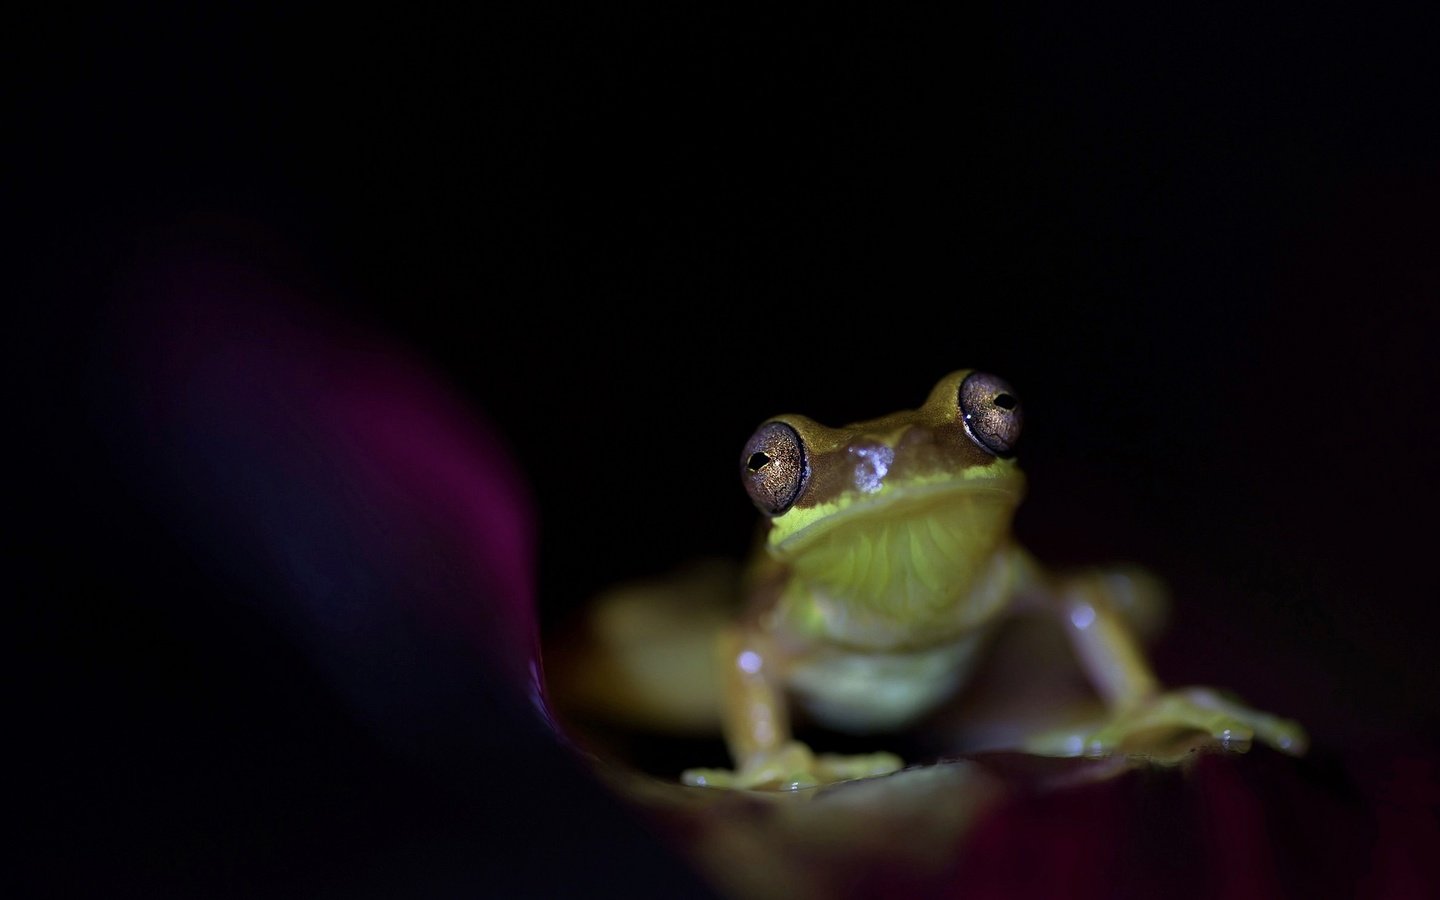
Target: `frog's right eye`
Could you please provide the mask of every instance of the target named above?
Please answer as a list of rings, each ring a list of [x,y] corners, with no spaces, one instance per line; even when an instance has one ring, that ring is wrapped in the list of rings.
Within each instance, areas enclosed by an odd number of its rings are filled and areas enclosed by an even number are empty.
[[[741,458],[741,476],[749,496],[760,511],[768,516],[777,516],[788,510],[799,497],[808,481],[810,470],[803,442],[794,428],[782,422],[770,422],[761,426],[747,442]]]

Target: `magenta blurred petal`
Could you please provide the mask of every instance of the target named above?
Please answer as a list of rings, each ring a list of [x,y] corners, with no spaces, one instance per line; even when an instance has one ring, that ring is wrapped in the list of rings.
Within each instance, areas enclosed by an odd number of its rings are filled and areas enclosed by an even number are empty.
[[[491,428],[449,388],[398,348],[324,311],[281,282],[218,254],[192,251],[169,256],[147,270],[120,326],[120,354],[133,378],[134,435],[161,501],[180,510],[193,538],[258,587],[255,601],[312,654],[371,723],[390,733],[453,729],[466,689],[505,684],[509,699],[543,715],[534,597],[533,515],[522,477]]]

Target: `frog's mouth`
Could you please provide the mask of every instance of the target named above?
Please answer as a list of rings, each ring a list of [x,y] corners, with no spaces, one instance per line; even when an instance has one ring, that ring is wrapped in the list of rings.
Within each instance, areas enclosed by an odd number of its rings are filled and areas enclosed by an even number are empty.
[[[773,554],[785,560],[810,551],[817,544],[863,543],[867,536],[900,528],[923,526],[934,534],[937,551],[956,550],[967,542],[988,548],[1007,531],[1010,517],[1023,496],[1023,483],[1012,475],[1004,478],[978,477],[889,485],[873,493],[850,495],[808,508],[797,508],[773,523],[769,541]]]

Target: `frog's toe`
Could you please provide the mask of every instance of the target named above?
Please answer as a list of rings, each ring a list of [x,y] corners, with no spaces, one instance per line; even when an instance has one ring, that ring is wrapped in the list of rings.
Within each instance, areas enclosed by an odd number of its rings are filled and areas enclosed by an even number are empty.
[[[1294,756],[1303,755],[1308,748],[1309,740],[1305,729],[1297,722],[1251,708],[1210,688],[1196,687],[1174,692],[1165,697],[1190,705],[1203,712],[1207,711],[1212,715],[1210,733],[1226,744],[1225,730],[1244,734],[1247,748],[1250,740],[1258,740],[1271,747]],[[1217,725],[1223,733],[1216,733]]]
[[[1187,735],[1206,735],[1227,751],[1246,752],[1256,740],[1293,755],[1301,755],[1309,743],[1303,728],[1295,722],[1257,711],[1207,688],[1189,688],[1162,694],[1137,707],[1120,712],[1096,729],[1074,728],[1045,732],[1026,740],[1023,750],[1040,755],[1070,757],[1084,756],[1100,757],[1122,752],[1154,755],[1158,758],[1183,758],[1183,742],[1177,746],[1175,739]]]
[[[850,755],[827,754],[817,757],[816,764],[817,773],[827,782],[844,781],[890,774],[903,768],[904,763],[897,755],[885,752],[877,752],[872,754]]]
[[[741,769],[735,770],[700,768],[685,770],[681,776],[682,783],[689,786],[742,790],[769,790],[792,791],[817,786],[825,781],[822,776],[811,768],[776,767],[772,766],[761,769]]]
[[[1163,694],[1135,716],[1131,731],[1189,731],[1210,735],[1223,749],[1239,752],[1247,752],[1255,737],[1255,731],[1243,706],[1223,699],[1214,691],[1204,688],[1195,688]]]
[[[1029,736],[1022,741],[1019,749],[1034,755],[1056,757],[1076,757],[1086,755],[1091,743],[1092,731],[1069,728],[1058,728]]]
[[[713,769],[689,769],[680,778],[686,785],[747,790],[797,790],[837,782],[889,774],[903,767],[902,759],[892,753],[878,753],[859,755],[814,755],[805,744],[793,741],[772,750],[756,754],[737,770]]]
[[[1262,735],[1262,740],[1271,747],[1296,757],[1303,756],[1309,748],[1309,735],[1298,722],[1286,719],[1276,719],[1274,726],[1266,729]]]
[[[691,769],[684,772],[681,779],[686,785],[747,790],[796,790],[818,785],[824,780],[817,772],[817,762],[813,754],[805,744],[795,741],[791,741],[776,748],[754,754],[737,770],[711,769]]]
[[[685,770],[681,776],[681,782],[688,786],[727,788],[736,788],[741,786],[738,782],[738,773],[732,770],[713,768],[694,768]]]

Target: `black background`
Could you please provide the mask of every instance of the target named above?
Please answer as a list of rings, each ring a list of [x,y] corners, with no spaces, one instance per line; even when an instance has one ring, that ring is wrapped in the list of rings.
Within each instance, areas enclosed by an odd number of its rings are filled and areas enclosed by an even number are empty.
[[[264,620],[218,603],[196,630],[191,589],[208,578],[204,561],[186,560],[184,588],[115,592],[104,584],[112,567],[172,569],[165,517],[129,518],[124,467],[106,461],[87,425],[85,358],[106,337],[95,311],[132,259],[181,236],[205,235],[306,290],[320,303],[415,350],[501,430],[529,479],[540,517],[540,605],[549,626],[614,579],[658,572],[695,555],[743,553],[754,515],[735,481],[736,453],[757,422],[789,410],[835,424],[917,404],[946,371],[975,366],[1006,375],[1028,404],[1021,460],[1031,479],[1018,534],[1040,557],[1066,563],[1125,558],[1147,563],[1175,587],[1176,611],[1158,662],[1166,680],[1216,682],[1308,723],[1318,742],[1354,754],[1434,750],[1440,670],[1435,661],[1435,300],[1440,288],[1440,153],[1434,13],[1415,7],[1220,6],[1191,11],[997,4],[948,13],[605,8],[392,15],[213,8],[24,23],[6,182],[20,273],[11,359],[39,475],[20,478],[22,595],[37,710],[113,689],[114,727],[127,744],[131,786],[102,799],[81,840],[107,833],[105,810],[144,795],[184,815],[196,783],[211,791],[199,838],[170,823],[145,831],[198,870],[223,859],[240,875],[304,866],[315,846],[343,861],[355,830],[382,844],[390,832],[354,825],[348,780],[380,765],[378,791],[407,792],[317,683],[295,690],[305,662]],[[225,736],[214,757],[156,763],[146,748],[196,728]],[[244,755],[255,767],[241,787],[216,788],[213,771]],[[220,691],[238,721],[170,685],[176,670],[200,693]],[[92,740],[83,703],[56,732],[65,742]],[[273,826],[276,808],[311,810],[303,822]],[[297,728],[305,751],[266,733]]]

